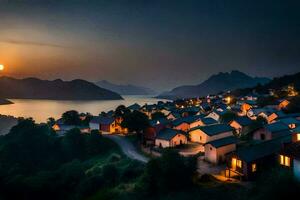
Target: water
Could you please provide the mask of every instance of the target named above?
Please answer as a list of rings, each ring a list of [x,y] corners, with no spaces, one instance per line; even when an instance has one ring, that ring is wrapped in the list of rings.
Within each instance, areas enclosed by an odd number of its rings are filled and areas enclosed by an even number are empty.
[[[158,102],[156,101],[167,101],[165,100],[152,98],[149,96],[123,96],[124,100],[111,100],[79,101],[72,101],[50,100],[39,100],[17,99],[9,99],[15,104],[5,105],[0,105],[0,114],[4,115],[8,115],[18,117],[31,117],[37,122],[46,122],[49,117],[53,117],[57,119],[61,117],[62,113],[69,110],[76,110],[79,112],[88,112],[94,115],[97,115],[103,111],[108,112],[106,111],[114,110],[117,106],[122,105],[128,106],[137,103],[141,105],[148,104],[153,104]]]

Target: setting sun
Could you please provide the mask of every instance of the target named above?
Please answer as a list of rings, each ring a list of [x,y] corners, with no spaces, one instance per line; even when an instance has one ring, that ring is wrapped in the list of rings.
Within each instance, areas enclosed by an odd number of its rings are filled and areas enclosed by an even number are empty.
[[[4,70],[4,65],[0,64],[0,71]]]

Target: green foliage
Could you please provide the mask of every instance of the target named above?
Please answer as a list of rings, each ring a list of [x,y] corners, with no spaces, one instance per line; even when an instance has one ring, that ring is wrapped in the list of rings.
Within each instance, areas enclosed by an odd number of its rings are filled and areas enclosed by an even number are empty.
[[[148,117],[144,113],[137,111],[132,111],[134,112],[130,112],[125,115],[124,114],[124,119],[122,122],[121,126],[130,130],[128,131],[134,131],[138,133],[140,133],[140,132],[148,127],[149,127],[149,121]]]
[[[142,182],[142,187],[146,195],[154,195],[159,193],[177,191],[188,187],[192,185],[192,179],[194,174],[196,170],[196,161],[193,159],[186,159],[178,154],[176,151],[166,150],[163,154],[161,158],[157,158],[152,160],[147,164],[146,168]]]
[[[114,113],[114,116],[117,117],[122,117],[122,118],[126,115],[130,113],[130,111],[126,106],[122,105],[121,105],[117,107]]]
[[[78,112],[74,110],[70,110],[72,111],[68,111],[64,113],[63,112],[62,118],[64,123],[68,125],[80,125],[81,123],[80,116]]]

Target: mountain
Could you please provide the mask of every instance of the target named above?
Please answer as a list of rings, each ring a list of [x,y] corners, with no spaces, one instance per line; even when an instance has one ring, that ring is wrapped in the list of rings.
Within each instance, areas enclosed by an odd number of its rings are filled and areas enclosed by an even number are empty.
[[[0,98],[5,98],[14,99],[12,98],[20,99],[18,98],[27,99],[40,99],[63,100],[114,100],[123,99],[120,95],[114,92],[99,87],[94,84],[87,81],[78,79],[70,81],[64,81],[60,79],[55,80],[51,81],[47,80],[42,80],[35,78],[16,79],[9,77],[0,77]]]
[[[96,85],[103,88],[116,92],[122,95],[154,95],[156,92],[154,90],[144,87],[132,85],[120,85],[114,84],[105,80],[100,81],[96,82]]]
[[[251,92],[251,91],[255,91],[256,93],[263,94],[269,93],[269,90],[272,90],[279,91],[284,88],[290,85],[293,85],[296,90],[299,91],[300,91],[300,72],[297,73],[289,75],[285,75],[280,77],[276,77],[271,80],[267,83],[263,85],[260,85],[252,87],[240,89],[238,89],[234,91],[233,92],[234,95],[239,96],[245,95]]]
[[[253,87],[260,83],[261,84],[265,84],[271,81],[267,78],[252,77],[245,74],[239,71],[235,70],[231,72],[220,73],[213,75],[205,81],[198,85],[190,85],[178,87],[168,92],[162,93],[157,97],[164,98],[168,98],[172,99],[190,97],[194,97],[205,96],[209,94],[215,94],[219,92],[229,90],[233,90],[239,88]]]

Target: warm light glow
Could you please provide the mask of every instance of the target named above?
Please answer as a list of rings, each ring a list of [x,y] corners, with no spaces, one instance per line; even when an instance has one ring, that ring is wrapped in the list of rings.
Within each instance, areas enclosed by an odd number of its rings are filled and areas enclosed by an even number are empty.
[[[4,70],[4,65],[0,64],[0,71]]]
[[[300,133],[298,133],[297,136],[297,141],[300,141]]]
[[[257,171],[257,167],[256,163],[253,163],[252,166],[252,172],[256,172]]]
[[[290,167],[291,162],[290,158],[286,156],[280,155],[280,164],[287,167]]]
[[[236,170],[236,165],[237,159],[236,158],[232,158],[232,161],[231,166],[233,170]]]

